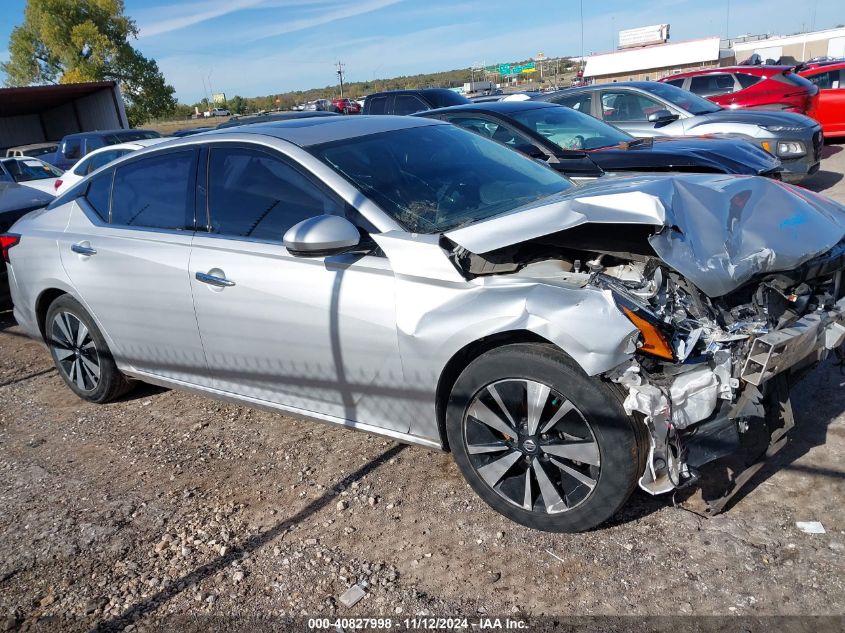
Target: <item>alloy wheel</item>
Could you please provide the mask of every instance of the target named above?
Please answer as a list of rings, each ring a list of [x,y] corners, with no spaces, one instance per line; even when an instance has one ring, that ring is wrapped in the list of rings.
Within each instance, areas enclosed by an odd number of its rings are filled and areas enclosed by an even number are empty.
[[[585,502],[597,484],[601,467],[599,447],[591,427],[575,405],[549,386],[536,381],[523,379],[505,379],[489,384],[476,393],[466,410],[463,422],[463,436],[470,463],[482,481],[497,494],[511,504],[526,511],[549,514],[556,514],[570,511]]]
[[[100,380],[100,359],[94,340],[87,326],[74,313],[62,311],[55,314],[51,326],[51,346],[57,362],[58,367],[69,381],[82,391],[88,392],[96,390]]]

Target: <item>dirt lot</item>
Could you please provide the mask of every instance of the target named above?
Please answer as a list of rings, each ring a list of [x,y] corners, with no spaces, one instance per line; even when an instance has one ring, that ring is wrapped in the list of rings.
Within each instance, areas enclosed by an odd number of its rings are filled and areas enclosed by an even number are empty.
[[[845,449],[845,375],[830,362],[815,370],[794,394],[797,425],[790,443],[726,513],[708,520],[689,510],[701,509],[701,492],[675,500],[636,493],[627,507],[606,526],[578,536],[532,532],[495,515],[467,488],[449,456],[144,385],[120,402],[98,407],[83,403],[64,387],[42,346],[25,338],[6,314],[0,330],[0,630],[143,629],[154,621],[176,629],[173,613],[205,628],[222,628],[223,619],[202,619],[202,615],[277,618],[301,615],[406,617],[414,614],[533,617],[544,614],[739,615],[842,615],[845,605],[845,506],[842,502]],[[845,203],[845,145],[834,145],[812,185]],[[367,582],[367,596],[351,609],[339,604],[338,597],[355,582]],[[821,520],[826,534],[807,534],[797,530],[796,521]],[[703,481],[704,490],[717,490],[723,473],[713,467]]]

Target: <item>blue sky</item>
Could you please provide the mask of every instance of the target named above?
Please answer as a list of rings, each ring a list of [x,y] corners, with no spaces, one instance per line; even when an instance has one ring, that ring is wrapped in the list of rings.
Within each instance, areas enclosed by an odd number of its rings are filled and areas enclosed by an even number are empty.
[[[550,56],[581,54],[580,0],[538,0],[525,4],[502,0],[125,0],[127,14],[136,20],[141,35],[134,45],[156,60],[181,101],[192,103],[205,95],[204,81],[228,95],[255,96],[332,84],[336,81],[333,64],[339,58],[346,64],[346,79],[353,81],[527,59],[541,51]],[[725,34],[729,0],[608,0],[584,1],[584,52],[608,51],[612,46],[614,30],[670,22],[672,41]],[[842,0],[731,0],[730,5],[730,35],[749,33],[793,33],[805,25],[826,28],[845,22]],[[24,0],[4,0],[0,21],[0,60],[6,59],[9,32],[23,19]]]

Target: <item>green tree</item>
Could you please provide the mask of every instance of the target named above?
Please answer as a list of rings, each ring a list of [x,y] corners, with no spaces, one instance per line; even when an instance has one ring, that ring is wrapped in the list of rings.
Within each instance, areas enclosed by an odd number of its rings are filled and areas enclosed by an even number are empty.
[[[130,38],[136,37],[138,32],[134,22],[124,14],[124,0],[28,0],[23,23],[12,31],[9,43],[9,61],[2,64],[8,86],[111,80],[118,81],[125,98],[130,125],[139,125],[150,119],[172,113],[175,108],[174,89],[166,83],[155,61],[146,58],[129,44]]]
[[[245,100],[239,95],[235,95],[228,103],[230,111],[234,114],[242,114],[245,112],[246,104]]]

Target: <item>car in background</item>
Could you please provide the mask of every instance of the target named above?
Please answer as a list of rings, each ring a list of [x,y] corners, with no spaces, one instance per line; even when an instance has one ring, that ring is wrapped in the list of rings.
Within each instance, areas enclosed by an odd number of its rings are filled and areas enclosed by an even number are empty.
[[[568,89],[544,95],[537,99],[567,106],[611,124],[637,137],[718,135],[744,138],[758,145],[781,160],[783,166],[782,177],[785,182],[798,183],[819,169],[824,135],[818,122],[802,114],[751,109],[724,109],[711,101],[667,83],[638,81],[599,84]]]
[[[302,110],[306,111],[338,112],[330,100],[326,99],[318,99],[316,100],[310,101],[304,104]]]
[[[845,137],[845,60],[833,63],[824,63],[799,71],[800,75],[815,84],[819,90],[818,102],[815,110],[814,117],[821,125],[826,137]]]
[[[418,112],[433,109],[471,103],[469,99],[451,90],[439,88],[432,88],[428,89],[404,90],[389,91],[368,95],[364,103],[363,115],[408,115]]]
[[[64,136],[56,151],[55,160],[51,161],[57,167],[66,170],[72,167],[82,158],[96,149],[120,143],[156,138],[161,138],[160,134],[152,130],[134,129],[118,129],[116,130],[76,133]]]
[[[214,108],[204,112],[203,115],[206,118],[216,117],[221,116],[231,116],[231,112],[229,110],[221,108]]]
[[[792,66],[761,66],[739,66],[708,69],[676,74],[658,80],[704,97],[725,108],[752,108],[792,112],[813,116],[819,92],[818,88],[806,79],[794,72]]]
[[[239,126],[290,120],[330,116],[338,116],[338,113],[318,110],[308,110],[304,111],[273,112],[269,113],[243,116],[233,118],[216,126],[217,130],[230,128]]]
[[[179,138],[213,130],[216,128],[207,126],[201,126],[203,127],[186,128],[180,129],[173,132],[168,135],[172,137]]]
[[[8,273],[6,265],[8,261],[7,254],[10,247],[17,243],[17,237],[13,235],[1,235],[8,232],[12,225],[29,212],[46,206],[54,200],[53,196],[45,192],[18,184],[14,182],[7,182],[0,180],[0,310],[7,310],[12,307],[12,303],[9,288]]]
[[[42,159],[48,155],[55,154],[58,144],[54,142],[48,142],[46,143],[40,143],[11,147],[6,150],[6,157],[41,157]]]
[[[545,161],[556,170],[572,178],[590,178],[600,176],[605,172],[691,172],[744,174],[780,178],[781,165],[779,160],[761,148],[742,139],[683,137],[678,138],[638,139],[621,130],[575,110],[551,103],[535,101],[501,101],[490,103],[476,103],[423,112],[413,115],[443,120],[505,144],[530,157]]]
[[[332,104],[337,112],[345,114],[360,114],[362,109],[360,105],[357,101],[347,98],[339,98],[332,100]]]
[[[64,173],[60,178],[55,180],[54,184],[56,195],[60,195],[72,187],[81,180],[101,167],[129,153],[164,142],[169,139],[161,137],[159,138],[141,139],[126,143],[111,145],[94,151],[84,157]]]
[[[47,162],[34,157],[14,157],[0,159],[0,181],[15,182],[24,186],[42,191],[51,195],[55,195],[54,181],[64,173],[60,170]]]

